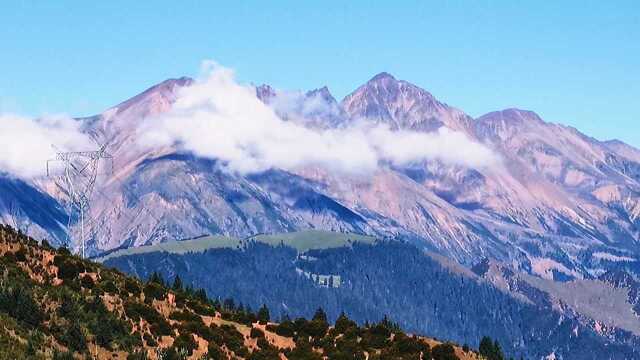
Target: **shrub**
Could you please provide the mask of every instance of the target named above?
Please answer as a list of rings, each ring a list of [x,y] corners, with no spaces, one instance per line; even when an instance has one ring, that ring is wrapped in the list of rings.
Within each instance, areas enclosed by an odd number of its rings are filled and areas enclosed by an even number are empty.
[[[135,339],[140,340],[134,335],[130,335],[130,328],[129,324],[116,317],[111,313],[106,311],[100,311],[92,318],[88,326],[89,330],[94,334],[95,342],[106,349],[112,349],[112,343],[119,343],[125,347]]]
[[[94,282],[91,276],[87,275],[84,275],[81,279],[81,285],[83,288],[92,289],[94,286]]]
[[[281,336],[288,337],[293,337],[295,333],[295,328],[296,330],[294,323],[290,321],[286,321],[282,323],[274,326],[270,325],[267,326],[267,330],[272,331]]]
[[[211,328],[207,327],[201,320],[199,321],[192,321],[185,323],[180,331],[181,333],[184,332],[196,334],[208,341],[212,341],[215,338],[214,333]]]
[[[485,357],[489,360],[504,360],[504,355],[498,341],[493,341],[490,337],[485,336],[481,340],[479,347],[479,353]]]
[[[259,337],[257,341],[257,346],[262,349],[265,350],[273,348],[273,347],[267,339],[263,337]]]
[[[46,239],[43,239],[41,242],[41,247],[45,249],[46,250],[52,250],[53,248],[50,244]]]
[[[270,315],[269,310],[266,305],[265,303],[259,310],[257,314],[257,320],[262,324],[267,324],[270,320]]]
[[[199,301],[203,303],[207,303],[209,300],[205,289],[199,288],[201,289],[196,290],[194,294],[194,298]]]
[[[268,360],[281,359],[277,350],[272,348],[268,348],[264,349],[262,348],[256,351],[255,351],[249,355],[248,360]]]
[[[66,329],[66,331],[61,332],[58,339],[66,346],[71,350],[81,352],[87,349],[86,337],[80,325],[77,321],[73,321]]]
[[[248,351],[244,345],[244,339],[241,333],[233,326],[228,325],[224,324],[219,328],[222,330],[223,340],[224,344],[239,357],[245,357],[248,355]]]
[[[16,263],[17,261],[15,254],[16,253],[10,252],[6,252],[3,256],[5,260],[9,263]]]
[[[211,337],[210,341],[208,338],[209,343],[214,343],[218,345],[218,346],[222,346],[224,343],[224,330],[220,327],[214,324],[211,324],[210,328],[210,332],[209,336]]]
[[[143,338],[148,346],[153,347],[157,346],[157,343],[154,338],[150,334],[146,333],[143,336]]]
[[[45,315],[38,305],[29,291],[21,287],[15,287],[13,288],[0,289],[0,312],[4,312],[21,322],[31,327],[35,327],[41,323],[44,319]]]
[[[149,282],[145,285],[143,290],[145,297],[145,301],[149,301],[152,299],[163,300],[166,295],[166,289],[161,285],[154,281],[153,282]]]
[[[141,288],[139,284],[135,280],[128,278],[125,279],[124,287],[125,291],[136,296],[140,294],[141,290]]]
[[[431,352],[433,360],[459,360],[452,345],[450,344],[439,344],[434,346]]]
[[[300,340],[296,343],[296,347],[292,350],[286,353],[287,358],[291,360],[322,360],[323,358],[322,356],[314,351],[308,341]]]
[[[65,352],[61,352],[56,349],[53,353],[53,360],[75,360],[72,352],[69,351]]]
[[[139,320],[141,318],[148,322],[151,326],[151,330],[154,334],[163,335],[171,335],[172,331],[168,322],[153,308],[145,304],[134,302],[125,302],[125,315],[135,321]]]
[[[197,345],[194,339],[192,334],[180,334],[175,340],[173,344],[173,347],[177,349],[186,351],[188,355],[191,355],[193,352],[197,347]]]
[[[15,252],[15,257],[16,261],[20,262],[24,262],[27,260],[26,255],[26,250],[23,248],[21,246],[19,250]]]
[[[409,337],[403,333],[397,333],[393,340],[392,350],[400,354],[406,355],[413,354],[427,353],[430,349],[428,345],[416,338]]]
[[[158,358],[165,360],[187,360],[187,355],[188,357],[186,350],[180,349],[178,349],[172,346],[173,347],[170,347],[165,350],[158,350]]]
[[[60,305],[57,310],[58,315],[64,318],[72,320],[77,319],[80,313],[78,304],[71,293],[67,292],[63,294],[60,303]]]
[[[53,260],[54,265],[58,267],[58,278],[65,280],[70,280],[76,278],[80,273],[85,271],[84,265],[81,261],[77,260],[70,256],[66,255],[56,255]]]
[[[169,319],[179,321],[202,321],[200,316],[197,315],[185,310],[186,311],[175,311],[170,314]]]
[[[339,333],[345,333],[348,329],[353,328],[357,328],[357,324],[346,316],[344,312],[340,314],[341,315],[337,318],[334,329]]]
[[[220,346],[213,342],[210,342],[208,346],[208,352],[207,357],[208,359],[217,360],[227,360],[228,358],[221,348],[220,347]]]
[[[252,327],[250,331],[250,337],[253,338],[264,338],[264,336],[265,336],[263,331],[257,328]]]
[[[114,283],[110,280],[106,280],[106,281],[101,282],[100,287],[104,292],[111,294],[115,294],[118,290]]]
[[[215,316],[216,314],[215,310],[212,306],[196,300],[189,300],[188,302],[187,300],[187,305],[195,312],[200,315],[209,316]]]
[[[148,359],[147,354],[146,352],[141,350],[142,351],[138,351],[128,354],[127,356],[127,360],[146,360]]]

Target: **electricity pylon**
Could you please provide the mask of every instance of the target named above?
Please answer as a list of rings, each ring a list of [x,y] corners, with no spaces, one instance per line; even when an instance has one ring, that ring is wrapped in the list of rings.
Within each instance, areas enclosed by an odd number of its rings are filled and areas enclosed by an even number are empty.
[[[113,157],[106,152],[106,144],[98,147],[100,149],[93,151],[67,152],[57,151],[55,159],[47,160],[47,176],[53,179],[55,183],[68,198],[71,205],[70,214],[75,210],[77,211],[80,219],[81,245],[81,252],[83,259],[85,256],[85,214],[90,214],[90,205],[91,197],[98,175],[101,162],[109,161],[111,165],[107,170],[112,172],[113,164]],[[54,174],[52,166],[55,163],[61,164],[62,170],[58,173]],[[68,229],[70,228],[71,222],[71,217],[69,215]]]

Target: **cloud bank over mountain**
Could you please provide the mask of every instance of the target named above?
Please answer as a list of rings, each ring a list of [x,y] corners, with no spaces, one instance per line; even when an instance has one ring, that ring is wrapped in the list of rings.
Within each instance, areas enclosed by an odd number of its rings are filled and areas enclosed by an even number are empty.
[[[318,113],[341,116],[338,105],[325,102],[319,94],[308,96],[301,92],[277,91],[268,106],[257,97],[255,87],[238,83],[232,70],[211,62],[205,62],[201,77],[191,85],[180,88],[176,101],[168,112],[146,119],[137,125],[139,137],[135,140],[141,148],[152,148],[160,146],[174,146],[183,151],[188,151],[200,156],[220,160],[228,170],[242,174],[253,173],[275,168],[288,170],[309,165],[346,173],[365,174],[373,172],[382,164],[403,165],[424,160],[439,160],[449,164],[480,168],[490,167],[500,162],[499,157],[482,144],[470,140],[464,134],[444,128],[434,132],[421,132],[405,130],[391,130],[387,125],[361,119],[345,119],[343,126],[322,128],[310,127],[305,118]],[[81,128],[83,122],[64,116],[52,116],[33,119],[15,115],[0,115],[0,142],[4,145],[0,156],[0,170],[22,178],[30,178],[44,175],[46,161],[56,155],[54,146],[66,151],[92,150],[96,146]]]
[[[95,147],[89,136],[81,131],[81,122],[64,116],[50,116],[39,118],[30,118],[8,114],[0,114],[0,142],[1,146],[0,157],[0,172],[6,172],[22,178],[30,178],[44,175],[46,171],[46,161],[55,157],[55,149],[53,145],[65,151],[74,151],[89,150]]]
[[[499,158],[484,145],[474,142],[461,133],[446,129],[430,133],[403,130],[393,131],[386,125],[369,123],[364,119],[350,121],[348,125],[340,128],[322,129],[309,128],[296,121],[288,121],[277,115],[299,106],[301,94],[277,92],[274,107],[266,105],[256,97],[256,88],[236,82],[233,71],[208,61],[204,66],[203,75],[193,84],[180,90],[176,101],[169,112],[147,120],[141,127],[140,144],[152,147],[177,145],[180,149],[192,152],[196,155],[221,160],[229,170],[240,173],[253,173],[273,168],[290,169],[307,165],[321,166],[336,171],[355,173],[366,173],[374,171],[383,163],[402,165],[423,160],[438,160],[451,164],[480,168],[492,166],[499,163]],[[304,106],[302,116],[308,111],[319,111],[324,104],[320,101],[312,99],[312,103]]]

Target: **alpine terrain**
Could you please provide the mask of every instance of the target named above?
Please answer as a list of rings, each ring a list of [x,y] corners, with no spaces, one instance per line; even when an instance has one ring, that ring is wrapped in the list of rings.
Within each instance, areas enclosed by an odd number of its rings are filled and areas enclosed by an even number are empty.
[[[314,162],[287,167],[272,166],[256,171],[231,171],[223,160],[184,148],[180,141],[139,145],[150,126],[194,99],[183,97],[185,89],[202,85],[190,78],[169,79],[95,116],[77,119],[84,132],[97,140],[113,158],[113,171],[100,175],[92,194],[86,253],[122,270],[146,278],[158,271],[171,280],[178,275],[195,287],[206,289],[209,296],[225,296],[223,289],[252,307],[267,303],[274,313],[309,317],[314,308],[322,305],[333,319],[343,311],[358,321],[374,321],[387,314],[406,329],[476,345],[484,334],[498,338],[508,355],[540,358],[637,359],[640,342],[640,150],[616,140],[601,141],[566,126],[545,121],[532,110],[501,109],[476,118],[437,99],[425,89],[381,72],[338,102],[325,87],[301,93],[287,93],[263,84],[248,90],[284,122],[329,135],[355,128],[383,128],[400,137],[415,134],[445,135],[483,149],[493,160],[481,167],[463,158],[452,162],[444,156],[407,162],[382,161],[371,173],[343,171]],[[0,215],[3,222],[57,246],[79,249],[80,220],[69,209],[68,196],[49,179],[19,180],[5,174],[0,177]],[[207,142],[225,146],[225,132],[207,134]],[[339,275],[341,284],[320,282],[314,275]],[[178,251],[186,243],[196,249]],[[197,108],[195,115],[209,110]]]

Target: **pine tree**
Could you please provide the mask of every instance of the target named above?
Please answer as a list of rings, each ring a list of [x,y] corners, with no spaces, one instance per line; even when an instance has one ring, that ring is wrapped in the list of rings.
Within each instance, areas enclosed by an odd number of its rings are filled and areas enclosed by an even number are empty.
[[[497,360],[505,360],[505,356],[498,341],[496,339],[494,342],[494,359]]]
[[[235,308],[235,303],[233,299],[232,298],[228,298],[224,300],[223,307],[227,310],[234,310]]]
[[[484,336],[481,340],[479,346],[479,353],[489,359],[493,352],[493,343],[490,337]]]
[[[291,319],[287,313],[285,312],[283,313],[282,313],[280,318],[279,323],[282,323],[291,321]]]
[[[505,360],[505,357],[500,345],[497,340],[493,341],[490,337],[486,336],[481,339],[479,349],[479,353],[485,357],[489,360]]]
[[[317,309],[314,315],[312,320],[317,321],[321,321],[325,323],[327,323],[328,322],[326,313],[324,311],[321,307]]]
[[[339,333],[343,333],[349,328],[357,326],[356,323],[349,319],[344,312],[341,312],[335,323],[335,328]]]
[[[176,275],[172,287],[173,290],[179,292],[183,290],[183,284],[181,279],[179,275]]]
[[[263,306],[258,310],[257,317],[258,321],[262,324],[267,324],[270,320],[270,314],[269,310],[266,305],[267,304],[263,304]]]
[[[154,283],[158,284],[162,286],[165,286],[165,282],[161,275],[157,272],[154,271],[150,277],[148,281],[150,283]]]
[[[206,290],[202,288],[199,289],[195,291],[194,297],[204,303],[207,303],[209,300],[206,293]]]

